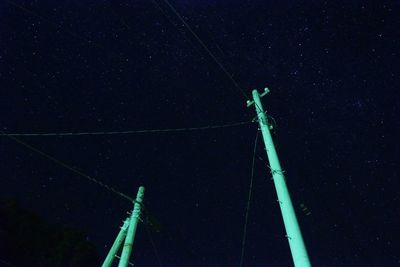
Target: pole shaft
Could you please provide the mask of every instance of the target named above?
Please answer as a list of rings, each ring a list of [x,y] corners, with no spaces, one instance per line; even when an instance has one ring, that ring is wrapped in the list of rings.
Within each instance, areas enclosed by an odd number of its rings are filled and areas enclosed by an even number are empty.
[[[139,218],[141,210],[141,204],[143,200],[144,192],[144,187],[140,186],[138,191],[135,203],[134,204],[134,208],[132,212],[129,224],[129,226],[123,249],[118,267],[127,267],[129,262],[129,260],[132,250],[133,243],[136,231]]]
[[[283,218],[285,228],[293,260],[295,267],[307,267],[311,266],[307,252],[295,213],[286,183],[271,135],[264,111],[257,90],[253,90],[252,94],[259,122],[269,161],[275,187],[277,194],[278,200]]]
[[[129,225],[129,218],[127,218],[124,222],[123,226],[121,227],[120,231],[111,248],[107,256],[102,265],[102,267],[110,267],[112,264],[116,254],[118,250],[124,241],[124,239],[126,235],[127,229]]]

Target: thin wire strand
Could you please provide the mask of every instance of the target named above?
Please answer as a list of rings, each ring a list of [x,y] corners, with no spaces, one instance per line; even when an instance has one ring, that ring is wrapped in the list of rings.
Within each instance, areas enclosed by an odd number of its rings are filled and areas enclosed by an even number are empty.
[[[250,101],[249,97],[245,92],[233,78],[233,77],[226,69],[223,65],[211,51],[207,46],[201,39],[194,31],[190,26],[183,18],[175,8],[170,4],[168,0],[163,0],[170,8],[179,19],[186,27],[195,38],[200,44],[207,52],[209,55],[229,78],[237,89],[238,89],[246,100],[246,101]],[[151,1],[157,6],[157,8],[161,10],[164,15],[169,19],[166,15],[161,6],[154,0]],[[180,33],[182,32],[177,28],[175,24],[170,21]],[[261,108],[254,101],[254,105],[258,107],[261,111]]]
[[[0,132],[4,135],[16,137],[14,136],[73,136],[96,135],[117,135],[130,134],[153,133],[178,132],[202,130],[223,128],[239,126],[249,124],[254,121],[242,121],[244,122],[239,122],[226,124],[222,125],[213,125],[198,127],[180,128],[158,129],[141,130],[123,131],[96,132],[73,132],[51,133],[8,133]]]
[[[183,18],[179,13],[172,5],[168,0],[163,0],[173,12],[185,26],[190,32],[194,37],[206,51],[209,55],[233,83],[235,87],[239,90],[246,100],[250,100],[248,96],[245,92],[233,78],[232,76],[223,65],[210,50],[207,46],[201,39],[194,31],[190,26]]]
[[[117,195],[132,202],[135,202],[134,199],[122,193],[110,186],[90,176],[75,168],[70,166],[64,162],[55,158],[44,152],[20,140],[13,136],[11,136],[7,134],[2,131],[0,131],[1,134],[24,146],[33,151],[48,159],[61,166],[96,184]]]
[[[185,26],[194,37],[206,51],[209,55],[227,76],[231,81],[234,85],[240,92],[246,100],[250,100],[249,96],[245,92],[239,85],[233,77],[227,70],[224,66],[211,51],[207,46],[184,19],[168,0],[163,0],[173,12]],[[98,43],[94,42],[90,39],[83,36],[61,26],[49,19],[13,1],[9,0],[3,0],[13,6],[20,9],[26,13],[34,16],[50,24],[59,29],[62,29],[73,37],[81,40],[85,43],[102,49],[106,54],[109,51],[103,46]],[[155,4],[157,8],[161,10],[164,15],[169,19],[158,3],[152,0],[153,4]],[[175,24],[170,21],[180,33],[182,33]],[[105,64],[100,58],[98,59],[104,64]],[[119,58],[119,61],[123,62],[121,58]],[[193,43],[188,39],[192,44],[193,48],[194,47]]]
[[[196,33],[192,29],[189,24],[185,21],[179,13],[167,0],[163,0],[170,8],[179,19],[191,33],[195,38],[207,52],[210,56],[233,83],[235,86],[242,94],[246,100],[250,100],[248,96],[235,80],[234,80],[232,76],[226,69],[223,65],[209,49]],[[62,28],[61,26],[49,19],[13,1],[9,0],[3,0],[11,5],[20,9],[27,13],[36,17],[52,25],[57,28]],[[83,41],[88,44],[98,47],[107,52],[107,49],[103,46],[83,36],[78,34],[73,31],[64,28],[63,30],[68,33],[72,36]],[[152,2],[161,10],[163,9],[153,0]]]
[[[174,22],[162,8],[155,0],[150,1],[157,7],[164,16],[174,27],[183,37],[183,38],[191,44],[193,49],[196,51],[201,58],[205,58],[202,56],[204,56],[202,52],[197,48],[191,39],[186,36],[178,26]]]
[[[157,248],[153,239],[150,231],[148,225],[148,218],[146,215],[145,224],[145,229],[147,233],[148,238],[151,244],[156,257],[160,267],[165,266],[162,263],[161,259],[158,252]]]
[[[258,136],[259,134],[257,129],[257,131],[254,143],[254,147],[252,163],[251,176],[249,188],[248,199],[246,209],[245,221],[244,225],[242,241],[241,255],[240,262],[240,267],[244,266],[243,265],[244,256],[246,239],[248,221],[252,192],[253,183],[254,175],[254,169],[256,153],[257,148]]]

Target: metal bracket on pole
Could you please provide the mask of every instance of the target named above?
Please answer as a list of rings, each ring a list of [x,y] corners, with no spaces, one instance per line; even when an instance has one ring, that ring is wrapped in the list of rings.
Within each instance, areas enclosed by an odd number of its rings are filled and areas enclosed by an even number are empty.
[[[128,265],[133,266],[134,266],[134,264],[130,262],[128,262]],[[115,255],[116,258],[121,259],[121,257],[117,255]]]
[[[263,97],[270,92],[269,88],[266,87],[264,90],[264,92],[260,95],[258,96],[261,98]],[[253,103],[254,105],[254,99],[253,101],[249,100],[247,100],[247,107],[250,107]]]

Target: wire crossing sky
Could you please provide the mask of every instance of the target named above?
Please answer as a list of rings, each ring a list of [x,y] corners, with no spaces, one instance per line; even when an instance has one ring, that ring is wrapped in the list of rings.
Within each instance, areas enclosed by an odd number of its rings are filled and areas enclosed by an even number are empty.
[[[84,173],[76,168],[72,167],[64,162],[60,160],[59,160],[52,156],[18,139],[13,136],[4,133],[4,132],[0,131],[1,135],[9,137],[12,140],[24,146],[30,150],[42,156],[67,169],[80,176],[85,178],[90,181],[96,184],[117,195],[118,196],[128,200],[133,203],[134,199],[118,191],[112,187],[108,185],[105,184],[99,180],[92,177]]]
[[[119,131],[97,132],[74,132],[68,133],[64,132],[58,133],[6,133],[2,132],[3,135],[12,136],[70,136],[93,135],[118,135],[152,133],[176,132],[194,131],[201,130],[217,129],[221,128],[234,127],[249,124],[253,121],[246,121],[242,122],[231,123],[220,125],[213,125],[197,127],[180,128],[162,129],[135,130],[127,131]]]

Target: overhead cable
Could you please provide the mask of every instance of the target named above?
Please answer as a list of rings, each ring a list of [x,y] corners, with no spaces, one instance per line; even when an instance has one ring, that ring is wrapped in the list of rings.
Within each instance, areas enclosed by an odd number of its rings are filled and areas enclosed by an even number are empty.
[[[118,135],[131,134],[154,133],[175,132],[194,131],[201,130],[216,129],[221,128],[232,127],[244,125],[252,123],[254,121],[245,121],[241,122],[230,123],[221,125],[213,125],[197,127],[179,128],[155,129],[140,130],[118,131],[113,131],[91,132],[70,132],[48,133],[8,133],[0,132],[4,135],[11,136],[71,136],[95,135]]]
[[[94,183],[115,194],[121,197],[130,201],[130,202],[134,202],[134,199],[122,193],[110,186],[84,173],[76,168],[70,166],[64,162],[55,158],[52,156],[24,142],[13,136],[11,136],[7,134],[0,130],[0,134],[9,138],[16,142],[37,153],[44,157],[65,168]]]
[[[254,169],[256,153],[258,140],[258,136],[259,134],[257,129],[256,137],[255,137],[253,154],[252,165],[250,183],[249,188],[248,199],[246,207],[245,221],[244,224],[242,240],[241,255],[240,261],[240,265],[238,266],[242,267],[243,266],[245,247],[248,221],[250,206],[252,194],[253,181],[254,177]]]
[[[190,26],[183,18],[170,2],[167,0],[163,0],[166,4],[179,19],[183,24],[209,55],[227,76],[232,82],[234,85],[240,92],[246,100],[250,100],[248,96],[245,92],[239,85],[233,77],[227,70],[224,66],[217,58],[207,46],[201,39],[194,31]],[[161,8],[160,7],[154,0],[152,2],[156,4],[157,8]]]

